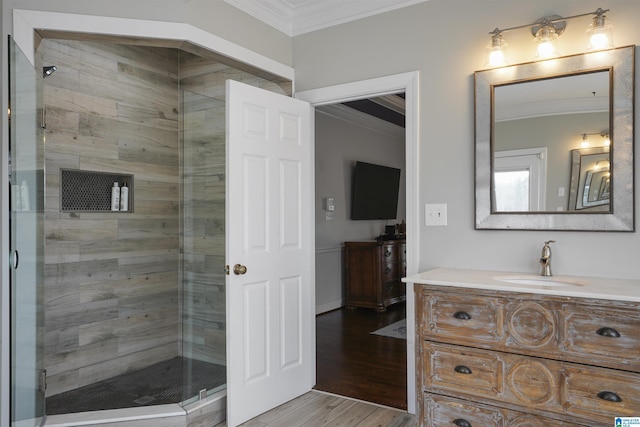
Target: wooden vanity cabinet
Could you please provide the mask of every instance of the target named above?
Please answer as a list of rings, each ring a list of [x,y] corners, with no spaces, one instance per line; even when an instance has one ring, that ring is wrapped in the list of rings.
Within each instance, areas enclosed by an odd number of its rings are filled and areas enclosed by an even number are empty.
[[[351,308],[361,307],[372,308],[380,312],[384,312],[388,306],[406,299],[406,286],[400,281],[406,274],[406,246],[404,240],[390,240],[386,241],[359,241],[345,242],[343,249],[343,263],[346,297],[346,307]]]
[[[613,425],[614,417],[637,417],[640,413],[640,314],[636,303],[481,290],[416,284],[414,288],[416,299],[416,355],[419,426],[453,426],[606,426]]]

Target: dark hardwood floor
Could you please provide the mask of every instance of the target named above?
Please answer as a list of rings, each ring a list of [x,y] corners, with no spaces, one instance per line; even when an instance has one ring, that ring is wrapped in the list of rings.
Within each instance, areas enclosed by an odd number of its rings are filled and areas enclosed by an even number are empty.
[[[360,309],[351,310],[343,308],[316,316],[317,351],[317,383],[315,389],[396,408],[407,410],[406,369],[406,340],[369,334],[382,327],[405,318],[405,302],[389,306],[386,313],[378,313],[370,309]]]

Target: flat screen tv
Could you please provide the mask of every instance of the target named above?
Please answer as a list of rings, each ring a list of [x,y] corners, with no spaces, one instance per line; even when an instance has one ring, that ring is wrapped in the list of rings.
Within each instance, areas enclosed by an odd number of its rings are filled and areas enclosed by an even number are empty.
[[[396,168],[372,164],[358,161],[355,165],[353,170],[351,220],[358,220],[393,219],[397,218],[397,210],[399,189],[401,170]]]

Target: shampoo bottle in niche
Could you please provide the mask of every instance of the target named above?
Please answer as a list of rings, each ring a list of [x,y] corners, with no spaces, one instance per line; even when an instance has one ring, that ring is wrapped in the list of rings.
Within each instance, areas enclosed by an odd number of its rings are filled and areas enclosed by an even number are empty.
[[[12,205],[11,209],[14,211],[21,211],[22,209],[22,205],[21,194],[20,185],[16,184],[15,184],[13,185],[12,186]]]
[[[21,211],[29,211],[30,209],[30,199],[29,188],[27,183],[24,179],[20,187]]]
[[[111,210],[114,211],[119,211],[120,209],[120,189],[118,185],[118,182],[114,182],[111,192]]]
[[[128,205],[129,189],[126,183],[123,183],[123,185],[120,189],[120,211],[128,211]]]

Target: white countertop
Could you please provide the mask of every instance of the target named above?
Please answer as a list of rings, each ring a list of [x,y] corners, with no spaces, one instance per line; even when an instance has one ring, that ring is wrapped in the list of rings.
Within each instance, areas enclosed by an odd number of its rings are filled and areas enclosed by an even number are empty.
[[[640,280],[614,279],[573,276],[560,276],[544,277],[531,273],[524,273],[496,271],[439,268],[401,279],[403,282],[477,289],[541,294],[585,298],[592,298],[636,302],[640,302]]]

